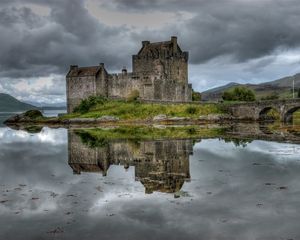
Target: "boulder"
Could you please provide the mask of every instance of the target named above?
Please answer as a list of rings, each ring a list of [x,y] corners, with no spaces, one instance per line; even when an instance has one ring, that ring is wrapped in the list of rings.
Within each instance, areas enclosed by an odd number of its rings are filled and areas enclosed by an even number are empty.
[[[187,192],[181,190],[174,193],[174,198],[185,197],[191,197],[191,195]]]
[[[190,120],[190,118],[186,117],[170,117],[172,118],[168,118],[168,120],[173,121],[179,121]]]
[[[231,115],[227,114],[207,114],[209,115],[204,115],[199,117],[198,120],[209,121],[215,121],[213,122],[220,121],[226,121],[231,120],[233,119]]]
[[[167,120],[167,116],[164,114],[159,114],[161,115],[157,115],[153,117],[153,121],[158,121]]]
[[[97,121],[93,118],[71,118],[73,119],[69,119],[68,123],[73,124],[71,123],[75,124],[79,124],[90,123],[94,123]]]
[[[102,116],[98,118],[97,117],[97,121],[103,122],[110,121],[117,121],[120,119],[118,117],[112,116]]]

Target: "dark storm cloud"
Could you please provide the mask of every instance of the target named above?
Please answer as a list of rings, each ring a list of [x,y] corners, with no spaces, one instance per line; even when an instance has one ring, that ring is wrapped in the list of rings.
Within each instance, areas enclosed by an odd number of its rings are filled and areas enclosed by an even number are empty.
[[[19,97],[20,99],[39,98],[38,94],[32,94],[31,90],[21,89],[15,89],[15,83],[20,79],[28,81],[28,85],[32,84],[38,78],[55,74],[62,82],[70,64],[77,64],[81,66],[94,65],[104,61],[109,71],[115,71],[125,66],[131,67],[131,55],[137,53],[141,40],[160,41],[169,39],[171,35],[177,35],[181,48],[190,52],[191,68],[195,70],[189,75],[196,90],[223,84],[229,79],[233,81],[254,82],[256,78],[265,81],[296,73],[295,65],[282,62],[274,64],[278,52],[293,51],[295,56],[300,45],[300,2],[296,0],[259,0],[185,0],[167,0],[163,1],[155,0],[114,0],[108,1],[84,0],[1,0],[0,8],[0,90]],[[44,88],[43,97],[59,84],[61,97],[55,99],[60,102],[64,95],[64,87],[62,83]],[[228,74],[232,68],[242,69],[238,77],[232,80],[232,74]],[[283,66],[279,76],[274,72],[274,67]],[[257,77],[258,72],[267,69],[264,75]],[[154,21],[149,24],[149,15],[153,15]],[[134,23],[145,23],[144,27],[138,24],[134,25]],[[217,70],[213,61],[218,63]],[[249,70],[254,74],[249,76]],[[89,6],[90,2],[97,3]],[[99,9],[91,9],[91,6]],[[166,16],[170,16],[169,21]]]
[[[1,56],[0,61],[1,76],[12,77],[19,77],[44,76],[51,73],[66,73],[69,64],[91,65],[104,61],[112,67],[117,67],[125,61],[125,55],[121,52],[121,47],[130,45],[118,41],[126,36],[126,28],[109,27],[102,25],[96,18],[92,17],[84,6],[83,1],[77,0],[73,1],[57,1],[56,4],[49,4],[50,10],[50,15],[45,17],[37,15],[33,10],[27,7],[5,6],[1,8],[0,15],[0,30],[2,33],[0,37],[1,44],[0,49]]]
[[[2,33],[0,37],[1,44],[0,49],[1,54],[0,63],[1,75],[10,77],[39,76],[51,73],[65,73],[70,64],[91,65],[104,61],[113,69],[119,69],[123,64],[128,65],[131,56],[136,47],[132,42],[147,38],[155,40],[160,40],[174,34],[178,35],[183,48],[190,51],[191,63],[198,64],[220,56],[228,55],[233,56],[236,61],[244,61],[261,57],[270,54],[279,47],[293,48],[299,46],[300,41],[299,22],[300,2],[295,0],[281,1],[240,1],[234,0],[226,1],[177,1],[148,1],[116,0],[100,4],[108,9],[116,9],[120,11],[154,11],[177,12],[181,11],[190,13],[192,17],[177,23],[171,23],[162,30],[146,30],[132,31],[123,27],[113,27],[104,25],[85,8],[85,1],[45,1],[28,0],[22,3],[41,4],[50,8],[50,16],[39,16],[31,9],[27,7],[16,8],[17,1],[3,1],[0,13],[0,29]]]
[[[205,10],[187,23],[189,29],[184,36],[185,41],[187,45],[192,47],[191,51],[193,52],[192,59],[193,63],[198,63],[223,55],[232,55],[238,61],[244,61],[265,56],[270,54],[279,47],[292,48],[300,45],[300,35],[298,30],[300,26],[299,16],[300,8],[300,3],[290,4],[292,1],[285,1],[282,5],[275,1],[271,3],[261,4],[246,3],[227,5],[220,7],[215,6]]]
[[[113,0],[103,6],[118,9],[124,11],[178,11],[185,11],[194,14],[192,18],[184,22],[174,24],[175,28],[169,28],[167,31],[179,35],[183,45],[191,54],[191,62],[195,64],[202,63],[214,58],[226,55],[232,56],[235,61],[241,62],[257,58],[271,54],[275,50],[280,47],[287,48],[293,48],[299,46],[300,42],[300,33],[298,30],[300,26],[300,2],[295,0],[281,1],[276,0],[258,1],[240,1],[236,0],[222,1],[212,0],[214,1],[180,1],[176,0],[164,1],[153,1]]]
[[[108,8],[112,9],[116,9],[124,11],[150,11],[156,10],[163,11],[172,11],[176,10],[177,11],[191,9],[199,8],[199,5],[205,5],[209,2],[204,0],[189,0],[185,1],[177,0],[169,0],[165,1],[155,0],[150,1],[148,0],[110,0],[112,1],[103,2],[101,5]],[[215,0],[211,1],[209,1],[210,2],[219,2]]]

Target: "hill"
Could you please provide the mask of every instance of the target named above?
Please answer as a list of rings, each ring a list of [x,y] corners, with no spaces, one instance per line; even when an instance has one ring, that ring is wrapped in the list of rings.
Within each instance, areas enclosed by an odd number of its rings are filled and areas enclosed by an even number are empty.
[[[244,84],[234,83],[234,82],[202,92],[202,99],[208,101],[212,101],[221,100],[223,92],[237,86],[244,86],[249,88],[255,91],[257,99],[260,99],[267,96],[271,95],[275,93],[279,95],[280,98],[292,98],[292,86],[293,78],[295,81],[295,89],[296,93],[294,94],[298,94],[297,93],[298,88],[300,88],[300,73],[293,76],[290,76],[286,77],[276,80],[259,84]]]
[[[26,103],[37,107],[40,109],[45,110],[63,110],[67,109],[66,102],[54,103],[42,102],[26,101]]]
[[[4,93],[0,93],[0,112],[13,112],[24,111],[32,109],[37,109],[37,107],[20,101],[10,95]]]

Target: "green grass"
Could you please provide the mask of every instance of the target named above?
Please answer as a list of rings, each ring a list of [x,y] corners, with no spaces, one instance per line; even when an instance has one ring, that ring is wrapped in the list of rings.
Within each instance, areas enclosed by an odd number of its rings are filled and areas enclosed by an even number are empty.
[[[299,110],[295,112],[293,116],[293,122],[296,124],[300,124],[300,110]]]
[[[224,133],[225,128],[202,128],[198,126],[188,126],[172,127],[160,128],[152,127],[130,126],[123,127],[104,129],[105,128],[86,129],[81,129],[75,130],[75,133],[79,135],[82,141],[92,147],[97,147],[105,145],[109,140],[121,139],[134,140],[144,140],[175,139],[213,137],[218,137]]]
[[[118,100],[108,100],[101,104],[97,104],[91,108],[88,113],[74,113],[62,116],[62,118],[98,118],[105,115],[118,117],[122,120],[135,120],[139,119],[141,120],[150,119],[159,114],[164,114],[170,117],[184,117],[197,118],[201,115],[216,114],[225,112],[220,104],[162,104],[154,103],[156,104],[133,102],[129,102]]]

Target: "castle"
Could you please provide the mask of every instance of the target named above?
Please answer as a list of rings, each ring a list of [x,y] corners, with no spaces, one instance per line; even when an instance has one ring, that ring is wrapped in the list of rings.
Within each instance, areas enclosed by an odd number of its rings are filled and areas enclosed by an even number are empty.
[[[192,85],[188,83],[188,52],[183,52],[177,42],[177,37],[172,36],[170,41],[150,43],[149,41],[142,41],[142,47],[138,53],[132,56],[132,73],[127,72],[126,68],[122,68],[122,73],[114,74],[109,74],[106,70],[104,64],[100,62],[99,66],[83,67],[79,67],[76,65],[71,65],[68,73],[66,77],[67,97],[67,103],[68,113],[72,112],[75,107],[84,99],[90,96],[103,96],[109,98],[126,98],[134,92],[138,91],[140,99],[146,100],[163,101],[175,101],[184,102],[192,100]]]

